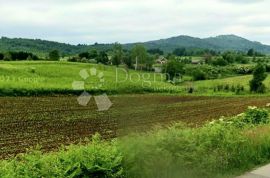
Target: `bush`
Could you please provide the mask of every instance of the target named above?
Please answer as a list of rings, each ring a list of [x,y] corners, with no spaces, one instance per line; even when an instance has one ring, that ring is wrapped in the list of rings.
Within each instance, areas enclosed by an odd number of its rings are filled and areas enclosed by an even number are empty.
[[[116,146],[116,142],[107,142],[101,141],[100,136],[97,135],[93,137],[91,144],[84,146],[71,146],[66,150],[62,150],[56,153],[44,155],[39,151],[33,151],[25,155],[18,156],[12,160],[8,161],[0,161],[0,177],[11,177],[15,178],[20,177],[84,177],[91,177],[96,178],[100,177],[109,178],[119,178],[123,176],[122,157],[120,151]]]
[[[269,114],[267,110],[266,109],[262,109],[255,107],[249,107],[245,113],[243,119],[243,120],[245,123],[258,124],[264,124],[269,123]]]
[[[206,80],[207,78],[207,77],[206,73],[200,70],[197,70],[193,72],[192,76],[194,81],[201,80]]]
[[[247,127],[248,128],[253,127],[259,125],[264,125],[269,123],[269,113],[267,109],[262,108],[258,108],[254,106],[252,107],[248,107],[248,109],[243,113],[229,119],[228,119],[227,123],[229,123],[233,125],[238,128],[243,128]]]
[[[200,77],[202,79],[204,80],[207,79],[214,79],[218,78],[223,71],[219,68],[208,65],[204,65],[192,66],[189,65],[185,67],[185,74],[192,76],[194,80],[198,77],[198,81]]]
[[[69,57],[68,60],[70,62],[78,62],[79,61],[79,57]]]
[[[179,77],[183,75],[184,73],[184,65],[178,61],[174,59],[171,59],[166,65],[164,71],[166,74],[166,80],[170,80],[172,81],[177,77]]]
[[[233,85],[230,86],[229,84],[224,84],[226,85],[221,84],[214,87],[214,92],[218,92],[222,91],[229,92],[229,91],[234,92],[237,94],[239,94],[244,91],[244,86],[243,86],[239,84],[235,86]]]
[[[97,63],[108,64],[109,60],[108,56],[107,56],[106,52],[102,51],[101,51],[96,58]]]
[[[49,60],[56,61],[58,61],[60,59],[60,55],[58,50],[54,50],[50,52],[49,55]]]
[[[212,64],[216,66],[224,66],[228,65],[228,62],[224,59],[221,57],[217,58],[218,59],[213,60]]]
[[[33,53],[23,52],[17,52],[9,51],[11,52],[7,52],[4,56],[4,54],[0,54],[0,60],[12,61],[19,60],[17,61],[26,60],[39,60],[38,56],[34,55]]]
[[[242,66],[237,66],[233,68],[234,73],[237,74],[247,75],[248,74],[252,74],[252,73],[254,69],[254,67],[252,66],[246,66],[240,65]]]

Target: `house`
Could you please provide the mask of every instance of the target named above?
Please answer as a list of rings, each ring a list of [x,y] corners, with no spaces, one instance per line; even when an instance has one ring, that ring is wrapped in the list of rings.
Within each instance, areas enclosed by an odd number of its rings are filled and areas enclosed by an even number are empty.
[[[192,59],[191,64],[197,65],[202,64],[203,64],[203,61],[201,60]]]
[[[166,64],[167,63],[167,59],[165,57],[161,56],[159,56],[159,57],[156,61],[157,64]]]
[[[156,58],[156,65],[154,65],[154,68],[153,66],[155,72],[157,73],[161,73],[163,68],[162,66],[167,63],[168,60],[164,57],[163,56],[159,56],[157,60]]]

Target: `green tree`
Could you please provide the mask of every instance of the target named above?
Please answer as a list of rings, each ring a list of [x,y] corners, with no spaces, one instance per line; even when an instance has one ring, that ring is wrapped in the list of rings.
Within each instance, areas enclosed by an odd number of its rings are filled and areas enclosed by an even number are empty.
[[[204,71],[200,70],[194,70],[192,74],[192,76],[194,81],[201,80],[206,80],[207,79],[207,75]]]
[[[4,56],[3,60],[7,61],[11,61],[12,60],[12,56],[10,52],[8,52],[4,54]]]
[[[254,56],[255,52],[254,49],[249,49],[247,53],[248,56]]]
[[[174,59],[171,59],[166,65],[165,67],[165,71],[164,71],[166,74],[166,80],[171,80],[171,81],[175,79],[175,78],[180,76],[184,74],[184,65],[178,61]]]
[[[127,68],[132,68],[133,63],[132,62],[132,58],[130,53],[125,53],[123,57],[123,62],[129,67]]]
[[[141,71],[143,67],[146,63],[146,59],[147,61],[148,56],[147,52],[144,46],[139,44],[135,45],[132,49],[132,57],[135,61],[135,69],[136,69],[140,66]]]
[[[82,60],[84,58],[89,59],[89,52],[83,52],[79,54],[79,56]]]
[[[97,58],[96,58],[98,63],[107,64],[108,64],[109,59],[108,58],[108,54],[107,56],[106,52],[102,51],[98,54]]]
[[[228,51],[226,53],[225,51],[222,55],[223,59],[227,61],[227,63],[234,63],[236,58],[236,54],[234,52]]]
[[[3,60],[4,58],[4,54],[0,53],[0,60]]]
[[[59,60],[60,59],[60,55],[58,50],[54,50],[50,52],[49,55],[49,59],[55,61]]]
[[[212,64],[218,66],[224,66],[228,65],[227,59],[226,61],[223,57],[219,57],[217,58],[214,60],[213,60]]]
[[[158,48],[155,48],[147,50],[147,52],[153,55],[159,54],[157,55],[163,55],[164,53],[164,51],[163,51]]]
[[[266,88],[264,84],[263,83],[263,82],[266,78],[267,77],[266,70],[265,66],[261,63],[258,63],[254,70],[253,74],[253,78],[250,82],[250,91],[253,92],[260,93],[264,93]]]
[[[146,65],[146,69],[150,71],[151,71],[152,67],[154,63],[155,58],[153,57],[155,56],[149,55],[148,55],[145,65]]]
[[[90,51],[89,55],[89,59],[96,59],[98,57],[98,53],[96,49],[94,49]]]
[[[204,60],[206,64],[210,64],[212,61],[212,54],[210,53],[206,53],[203,55],[204,59]]]
[[[176,48],[173,52],[174,55],[179,56],[186,56],[187,54],[186,48]]]
[[[113,49],[112,64],[118,66],[120,65],[123,57],[123,52],[122,45],[118,43],[115,43]]]

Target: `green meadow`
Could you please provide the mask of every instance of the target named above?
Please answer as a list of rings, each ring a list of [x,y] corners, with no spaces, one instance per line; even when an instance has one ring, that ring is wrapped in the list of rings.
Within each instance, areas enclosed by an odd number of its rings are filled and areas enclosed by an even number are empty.
[[[123,67],[108,66],[100,64],[79,63],[61,62],[43,62],[45,61],[31,62],[27,61],[21,62],[15,61],[17,62],[0,62],[0,88],[2,96],[9,95],[36,95],[59,94],[75,94],[84,89],[90,92],[106,92],[110,94],[141,93],[168,93],[189,94],[187,90],[191,87],[194,88],[193,94],[196,95],[250,95],[249,88],[249,82],[253,76],[250,75],[236,76],[219,79],[196,81],[192,81],[192,78],[188,76],[184,76],[182,81],[175,84],[165,81],[165,75],[159,73],[130,70]],[[73,86],[73,82],[77,81],[83,82],[83,88],[78,88]],[[87,72],[87,76],[84,78],[79,74],[83,70]],[[268,77],[264,82],[266,86],[270,86],[270,78]],[[237,93],[236,90],[237,86],[241,86],[243,90]],[[97,72],[90,73],[93,68]],[[268,89],[265,95],[270,92]]]

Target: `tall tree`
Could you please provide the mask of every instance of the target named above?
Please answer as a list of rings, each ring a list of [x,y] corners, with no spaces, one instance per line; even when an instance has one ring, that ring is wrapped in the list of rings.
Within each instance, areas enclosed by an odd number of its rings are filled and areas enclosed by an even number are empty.
[[[148,57],[147,51],[146,50],[144,46],[139,44],[135,45],[132,49],[132,57],[135,61],[135,69],[136,69],[140,66],[141,71],[144,64],[145,64]]]
[[[115,43],[113,49],[112,64],[118,66],[120,65],[123,57],[123,52],[122,45],[118,43]]]
[[[171,58],[167,64],[166,64],[164,72],[166,73],[166,80],[170,80],[173,81],[175,77],[178,77],[183,75],[184,73],[184,65],[175,59]]]
[[[89,59],[96,59],[98,55],[98,53],[96,49],[94,49],[90,51],[89,55]]]
[[[248,56],[254,56],[255,52],[254,49],[249,49],[247,53]]]
[[[187,50],[186,52],[186,48],[176,48],[173,52],[174,55],[179,56],[186,56]]]
[[[158,48],[155,48],[147,50],[147,52],[154,55],[159,54],[157,55],[162,55],[165,53],[163,51]]]
[[[81,59],[84,58],[89,59],[89,52],[83,52],[79,54],[79,56]]]
[[[59,60],[60,59],[60,55],[58,50],[54,50],[50,52],[49,55],[49,59],[55,61]]]
[[[101,53],[100,51],[96,59],[98,63],[107,64],[108,64],[109,58],[108,60],[108,56],[105,51],[101,51]]]
[[[0,60],[3,60],[4,58],[4,54],[0,53]]]
[[[266,78],[267,77],[266,70],[265,66],[261,63],[258,63],[254,70],[253,74],[253,78],[250,82],[250,91],[253,92],[260,93],[264,93],[266,88],[264,84],[263,83],[263,82]]]
[[[132,58],[130,54],[131,53],[126,52],[128,53],[125,53],[123,57],[123,61],[127,66],[128,68],[132,68],[133,63],[132,62]]]
[[[155,57],[151,55],[148,55],[146,62],[145,66],[146,64],[146,69],[150,71],[151,71],[152,67],[154,63]]]

